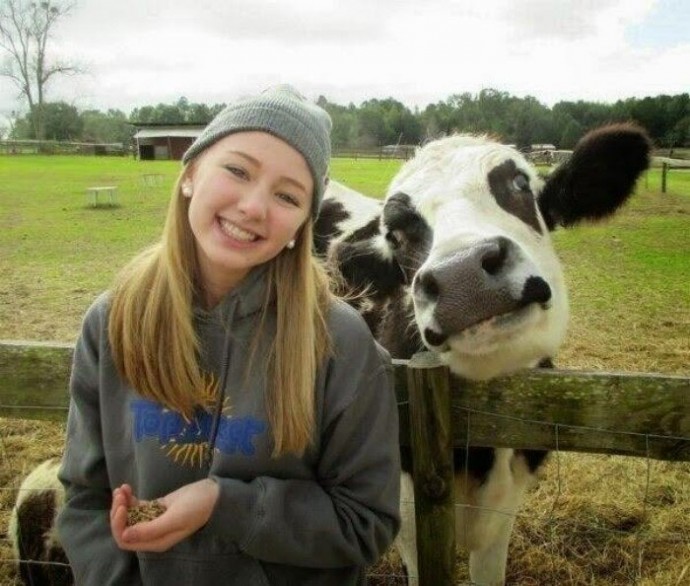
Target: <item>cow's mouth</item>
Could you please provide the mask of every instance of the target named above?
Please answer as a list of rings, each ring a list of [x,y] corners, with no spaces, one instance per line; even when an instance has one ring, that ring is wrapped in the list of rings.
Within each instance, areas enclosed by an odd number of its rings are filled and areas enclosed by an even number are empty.
[[[547,311],[551,306],[550,302],[540,303],[535,302],[523,306],[511,311],[478,320],[459,331],[450,334],[428,327],[423,330],[424,342],[433,350],[439,352],[445,352],[450,350],[449,339],[452,335],[454,339],[466,341],[472,338],[487,334],[493,331],[508,333],[516,329],[520,329],[538,310]]]

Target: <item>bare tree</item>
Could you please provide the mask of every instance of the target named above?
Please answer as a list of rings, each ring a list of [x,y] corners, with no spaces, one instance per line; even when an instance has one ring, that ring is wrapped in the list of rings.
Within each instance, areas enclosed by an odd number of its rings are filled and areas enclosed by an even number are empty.
[[[0,0],[0,47],[8,54],[0,69],[0,75],[8,78],[14,82],[20,93],[27,100],[36,139],[45,138],[44,109],[44,101],[47,84],[55,75],[78,73],[77,67],[57,61],[50,61],[48,57],[48,46],[51,34],[57,22],[71,11],[74,5],[65,3],[46,1],[36,2],[24,0]]]

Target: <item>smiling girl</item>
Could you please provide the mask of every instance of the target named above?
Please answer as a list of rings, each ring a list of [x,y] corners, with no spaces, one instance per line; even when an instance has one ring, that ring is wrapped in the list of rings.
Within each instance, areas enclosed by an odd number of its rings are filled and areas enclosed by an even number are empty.
[[[323,199],[330,155],[330,117],[289,87],[279,87],[228,106],[204,130],[185,155],[160,242],[135,258],[86,314],[74,357],[67,447],[59,475],[68,495],[57,526],[78,585],[170,585],[364,584],[364,566],[375,562],[391,543],[399,527],[399,468],[397,415],[389,356],[374,341],[360,316],[330,293],[328,280],[312,253],[312,223]],[[153,500],[165,509],[158,518],[127,526],[128,511]]]

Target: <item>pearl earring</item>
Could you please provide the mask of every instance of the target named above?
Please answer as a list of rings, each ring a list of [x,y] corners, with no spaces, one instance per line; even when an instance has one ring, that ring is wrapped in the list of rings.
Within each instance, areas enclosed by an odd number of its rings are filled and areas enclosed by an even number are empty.
[[[286,246],[289,249],[293,249],[295,246],[295,241],[294,239],[290,241],[289,241]]]
[[[191,198],[193,193],[193,190],[191,182],[185,182],[182,186],[182,195],[187,198]]]

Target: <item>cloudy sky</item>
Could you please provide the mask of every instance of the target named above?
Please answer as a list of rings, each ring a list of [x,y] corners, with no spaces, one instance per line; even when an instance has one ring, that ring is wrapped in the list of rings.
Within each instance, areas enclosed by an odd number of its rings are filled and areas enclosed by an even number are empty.
[[[129,114],[135,106],[175,101],[183,95],[193,102],[222,103],[277,83],[291,83],[312,99],[322,94],[335,103],[361,103],[364,99],[393,97],[412,107],[440,101],[455,93],[476,93],[483,88],[494,88],[520,97],[530,95],[549,106],[561,100],[615,101],[620,98],[689,92],[690,84],[690,2],[684,0],[106,0],[78,0],[74,10],[55,30],[51,55],[79,64],[87,73],[52,84],[48,98],[64,100],[80,108],[118,108]],[[17,93],[6,79],[0,78],[0,117],[18,108]]]

